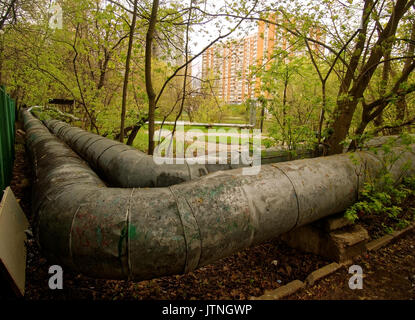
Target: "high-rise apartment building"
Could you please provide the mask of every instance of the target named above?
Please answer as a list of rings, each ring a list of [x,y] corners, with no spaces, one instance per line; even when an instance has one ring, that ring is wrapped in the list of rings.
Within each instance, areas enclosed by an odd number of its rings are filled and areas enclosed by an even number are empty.
[[[211,81],[216,94],[224,101],[231,103],[239,103],[249,98],[254,98],[254,89],[252,85],[256,79],[255,75],[251,72],[250,68],[256,64],[257,56],[257,47],[258,43],[256,34],[240,39],[234,40],[212,46],[204,52],[202,59],[202,79]]]
[[[275,49],[290,50],[287,32],[277,29],[275,24],[270,24],[262,21],[258,23],[258,32],[241,39],[232,40],[212,46],[203,53],[202,60],[202,79],[210,81],[218,97],[227,103],[240,103],[245,101],[249,98],[252,99],[260,95],[260,79],[255,75],[254,68],[266,68],[271,59]],[[320,39],[321,35],[317,32],[313,32],[316,39]],[[314,51],[319,49],[315,46],[313,46]],[[293,52],[292,54],[302,54]]]

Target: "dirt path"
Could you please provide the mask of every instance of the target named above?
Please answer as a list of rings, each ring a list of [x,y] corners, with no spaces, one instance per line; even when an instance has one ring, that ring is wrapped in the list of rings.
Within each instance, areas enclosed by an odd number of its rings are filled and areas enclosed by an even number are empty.
[[[288,299],[323,300],[330,300],[334,299],[339,300],[353,299],[364,300],[373,300],[384,299],[393,300],[397,299],[402,300],[415,300],[415,231],[414,229],[394,243],[373,253],[369,253],[363,257],[353,260],[354,264],[361,266],[363,270],[363,290],[351,290],[348,285],[349,279],[352,275],[348,273],[347,269],[343,268],[309,288],[300,291]]]

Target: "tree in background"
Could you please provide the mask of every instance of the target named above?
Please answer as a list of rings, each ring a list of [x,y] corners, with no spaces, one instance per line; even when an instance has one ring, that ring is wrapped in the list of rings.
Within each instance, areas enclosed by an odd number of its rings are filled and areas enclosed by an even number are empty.
[[[414,0],[383,1],[373,0],[343,2],[322,0],[271,2],[264,10],[255,12],[249,19],[276,25],[276,27],[309,46],[316,46],[318,50],[309,50],[311,62],[317,67],[326,64],[328,67],[326,75],[317,70],[323,89],[328,76],[336,76],[337,85],[336,104],[332,110],[323,105],[322,111],[331,113],[327,118],[320,116],[321,128],[325,125],[326,137],[323,142],[329,155],[342,152],[350,132],[354,132],[351,147],[355,146],[369,124],[374,124],[374,120],[397,99],[410,95],[415,89],[411,79],[414,63],[408,45],[412,43],[409,28],[405,28],[405,21],[413,21],[414,13]],[[369,94],[377,79],[377,70],[381,70],[383,63],[391,61],[402,67],[393,69],[395,74],[382,89],[376,93],[376,97]],[[312,28],[321,29],[325,40],[310,34]],[[413,123],[411,118],[397,126],[407,125]],[[398,37],[403,30],[406,30],[404,37]],[[331,98],[323,94],[322,101]],[[363,111],[359,119],[359,110]],[[402,65],[407,61],[407,66]],[[401,49],[407,48],[406,52]]]
[[[0,1],[0,29],[1,31],[6,24],[15,22],[17,18],[17,14],[18,6],[19,4],[17,0],[4,0]]]
[[[315,94],[318,89],[318,81],[313,73],[313,68],[306,55],[298,55],[282,50],[276,50],[266,68],[259,73],[261,81],[261,101],[266,101],[266,107],[268,112],[273,118],[273,125],[270,126],[269,131],[271,136],[275,141],[287,146],[289,150],[293,150],[297,148],[299,144],[304,142],[315,143],[315,133],[317,126],[318,111],[315,107],[319,102],[319,97]]]
[[[140,129],[148,122],[148,152],[152,152],[155,119],[178,120],[184,112],[195,119],[221,119],[227,111],[224,105],[204,82],[205,92],[195,92],[191,85],[193,77],[188,68],[206,49],[233,34],[242,33],[241,24],[246,21],[263,21],[274,25],[281,31],[280,35],[301,46],[301,63],[284,62],[277,50],[268,63],[272,68],[261,69],[262,85],[261,95],[274,118],[272,125],[285,143],[296,136],[288,133],[304,133],[307,126],[307,140],[324,145],[328,154],[342,152],[346,143],[350,149],[355,148],[367,135],[398,133],[412,125],[415,121],[414,110],[414,0],[392,0],[338,1],[333,0],[227,1],[224,6],[207,1],[138,1],[58,0],[63,9],[63,29],[52,29],[49,25],[49,0],[32,1],[0,1],[1,26],[0,45],[0,77],[19,104],[36,105],[46,104],[49,98],[69,98],[76,101],[70,113],[81,119],[79,125],[104,135],[122,140],[128,136],[127,143],[132,145]],[[191,52],[189,42],[196,30],[200,36],[209,34],[215,22],[217,33],[200,52]],[[311,31],[321,30],[322,37]],[[132,29],[134,15],[137,21]]]

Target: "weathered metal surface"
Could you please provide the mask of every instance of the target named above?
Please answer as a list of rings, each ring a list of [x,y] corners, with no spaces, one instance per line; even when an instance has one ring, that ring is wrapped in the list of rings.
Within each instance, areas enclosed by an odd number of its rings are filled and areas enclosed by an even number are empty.
[[[108,188],[77,154],[24,111],[24,118],[27,125],[27,146],[35,167],[34,208],[37,223],[35,229],[41,248],[52,261],[96,278],[144,280],[162,276],[187,272],[220,259],[252,245],[257,244],[293,229],[345,209],[356,201],[358,189],[367,178],[367,171],[377,172],[381,166],[381,157],[367,152],[354,153],[361,161],[353,161],[348,154],[268,165],[263,165],[259,174],[248,176],[242,174],[243,168],[213,173],[199,179],[161,188]],[[97,161],[100,167],[111,164],[110,152],[130,154],[130,149],[116,150],[122,146],[109,146],[102,139],[93,144],[103,152]],[[406,161],[415,159],[414,154],[403,150],[402,159],[392,170],[398,178],[399,168]],[[54,128],[64,133],[63,127],[55,123]],[[407,173],[415,173],[413,165]],[[144,175],[144,179],[152,180]]]
[[[230,169],[241,166],[248,166],[239,161],[242,165],[222,164],[189,164],[185,161],[181,164],[167,165],[155,163],[152,157],[134,148],[125,145],[119,142],[111,140],[83,130],[79,128],[75,128],[66,123],[55,120],[43,121],[52,133],[65,142],[84,159],[107,181],[113,186],[120,187],[163,187],[173,185],[200,177],[206,175],[211,172]]]

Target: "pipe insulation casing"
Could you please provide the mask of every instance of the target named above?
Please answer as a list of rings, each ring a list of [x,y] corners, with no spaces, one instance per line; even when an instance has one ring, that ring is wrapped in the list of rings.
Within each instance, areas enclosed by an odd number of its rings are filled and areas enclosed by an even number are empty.
[[[223,164],[188,164],[185,160],[183,164],[156,164],[152,157],[136,149],[121,143],[83,130],[79,128],[73,127],[66,123],[56,120],[47,120],[43,123],[49,128],[52,133],[65,142],[84,159],[107,181],[112,185],[118,187],[164,187],[195,179],[213,172],[248,166],[248,164],[244,164],[238,151],[236,164],[227,163]]]
[[[35,168],[34,200],[33,205],[37,222],[35,230],[40,245],[46,256],[52,261],[92,277],[98,278],[143,280],[190,271],[232,254],[240,250],[267,240],[298,227],[346,209],[356,201],[359,187],[368,179],[368,173],[374,174],[381,169],[381,159],[368,152],[358,152],[353,155],[360,160],[354,162],[349,154],[301,160],[262,166],[259,175],[244,176],[241,169],[213,173],[193,181],[162,188],[108,188],[80,157],[51,133],[36,119],[24,111],[24,119],[27,132],[27,146]],[[392,169],[395,179],[401,172],[400,167],[408,160],[414,160],[414,154],[400,149],[402,156]],[[410,166],[408,174],[414,174],[414,167]]]

